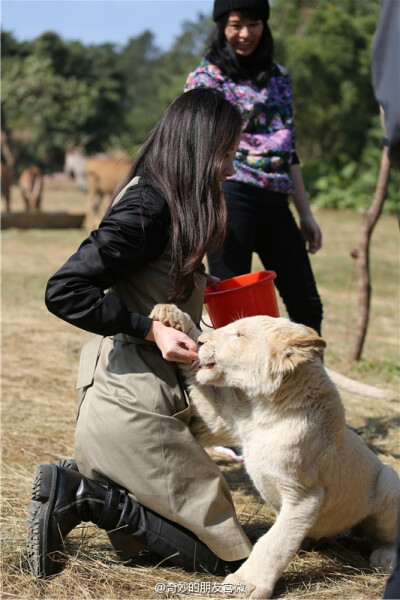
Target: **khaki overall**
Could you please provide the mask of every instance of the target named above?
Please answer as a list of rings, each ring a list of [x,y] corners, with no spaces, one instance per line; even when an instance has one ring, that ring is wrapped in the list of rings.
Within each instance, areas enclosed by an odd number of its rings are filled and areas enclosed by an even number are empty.
[[[128,490],[134,499],[148,508],[190,530],[219,557],[230,562],[247,557],[251,550],[251,544],[238,522],[228,486],[220,470],[189,431],[190,407],[176,364],[163,359],[160,351],[154,343],[119,334],[111,337],[94,336],[83,346],[77,387],[80,391],[80,404],[75,435],[75,452],[80,471],[90,478],[115,482]],[[150,264],[132,274],[131,278],[118,284],[113,290],[125,303],[130,311],[148,315],[155,304],[165,302],[171,281],[170,272],[171,251],[168,246],[163,254]],[[194,322],[200,323],[204,290],[195,289],[191,297],[180,307],[191,315]]]

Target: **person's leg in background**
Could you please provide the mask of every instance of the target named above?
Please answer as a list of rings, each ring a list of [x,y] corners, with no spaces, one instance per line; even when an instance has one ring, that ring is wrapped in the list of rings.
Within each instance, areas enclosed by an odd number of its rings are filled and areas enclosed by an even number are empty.
[[[282,194],[281,202],[276,202],[276,198],[280,194],[274,194],[273,201],[269,205],[267,197],[265,203],[260,205],[260,212],[256,237],[255,249],[266,269],[275,271],[277,275],[275,283],[285,305],[290,319],[313,328],[320,334],[323,310],[321,300],[316,285],[310,262],[303,238],[289,207],[287,200]]]
[[[251,269],[252,254],[254,250],[257,216],[252,203],[247,194],[243,192],[248,186],[234,182],[228,182],[222,187],[227,206],[227,233],[223,247],[218,251],[207,256],[210,274],[221,279],[227,279],[239,275],[249,273]]]

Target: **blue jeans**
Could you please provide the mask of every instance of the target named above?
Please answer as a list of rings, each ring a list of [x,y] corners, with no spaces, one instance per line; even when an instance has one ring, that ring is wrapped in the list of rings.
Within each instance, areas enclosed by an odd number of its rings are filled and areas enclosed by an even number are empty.
[[[222,187],[228,210],[228,233],[221,250],[208,256],[210,274],[225,279],[250,272],[253,251],[257,253],[265,269],[275,271],[277,275],[275,283],[291,320],[312,327],[320,334],[323,311],[304,240],[289,207],[287,196],[251,185],[239,182],[227,181]]]

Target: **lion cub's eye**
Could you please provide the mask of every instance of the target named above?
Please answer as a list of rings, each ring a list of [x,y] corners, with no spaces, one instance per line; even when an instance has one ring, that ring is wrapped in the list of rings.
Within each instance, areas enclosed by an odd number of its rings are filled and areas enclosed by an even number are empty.
[[[243,335],[240,331],[236,330],[233,330],[229,332],[229,338],[236,338],[243,337]]]

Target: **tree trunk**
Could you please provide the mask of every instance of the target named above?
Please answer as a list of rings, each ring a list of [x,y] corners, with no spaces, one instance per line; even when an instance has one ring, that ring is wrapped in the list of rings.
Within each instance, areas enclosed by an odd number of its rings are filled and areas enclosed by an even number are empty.
[[[370,309],[371,291],[369,257],[370,238],[381,213],[383,204],[386,197],[387,187],[389,178],[390,162],[388,155],[388,151],[385,146],[382,152],[381,164],[377,184],[372,204],[369,209],[363,213],[363,225],[359,237],[358,248],[350,254],[357,259],[358,269],[358,310],[356,328],[353,345],[349,354],[349,361],[352,362],[360,360],[367,331]]]
[[[7,126],[6,115],[5,115],[3,104],[1,106],[1,149],[2,157],[14,180],[15,176],[15,165],[17,157],[17,152],[14,146],[11,133]]]
[[[15,162],[15,151],[13,151],[9,136],[7,132],[2,129],[1,132],[1,151],[3,155],[5,163],[9,168],[14,180],[15,172],[14,174]]]

